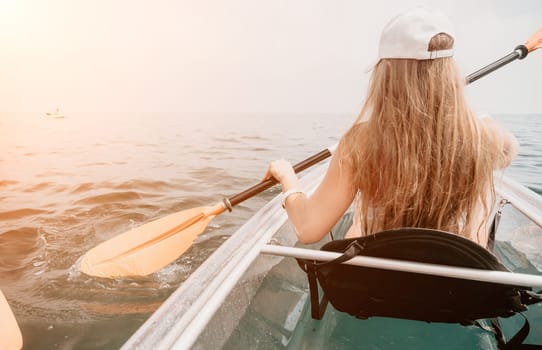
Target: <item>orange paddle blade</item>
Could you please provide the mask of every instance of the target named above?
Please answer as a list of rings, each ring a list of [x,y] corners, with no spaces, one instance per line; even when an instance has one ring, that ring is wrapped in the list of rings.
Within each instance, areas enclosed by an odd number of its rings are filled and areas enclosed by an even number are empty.
[[[197,236],[204,231],[210,221],[225,210],[223,203],[210,207],[200,207],[175,213],[130,230],[98,245],[86,253],[81,260],[80,270],[86,274],[93,276],[111,278],[125,276],[144,276],[157,271],[175,260],[190,247]]]
[[[542,28],[541,27],[525,44],[525,48],[526,46],[529,52],[530,52],[540,48],[542,48]]]
[[[18,350],[22,348],[23,342],[22,335],[14,315],[9,305],[2,292],[0,290],[0,349],[13,350]]]

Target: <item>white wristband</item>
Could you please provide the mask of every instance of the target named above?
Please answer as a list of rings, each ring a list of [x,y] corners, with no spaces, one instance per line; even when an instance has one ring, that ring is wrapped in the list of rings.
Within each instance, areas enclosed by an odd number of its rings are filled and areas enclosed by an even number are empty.
[[[286,201],[289,196],[299,193],[303,194],[305,193],[301,190],[297,188],[293,188],[289,190],[286,190],[288,191],[282,193],[282,207],[285,208]]]

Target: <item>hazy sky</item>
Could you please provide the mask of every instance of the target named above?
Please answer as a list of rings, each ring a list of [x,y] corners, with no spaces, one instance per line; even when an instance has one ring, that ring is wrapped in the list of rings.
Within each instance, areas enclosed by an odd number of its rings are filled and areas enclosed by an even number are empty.
[[[66,112],[122,111],[177,112],[357,113],[362,103],[368,77],[363,70],[375,58],[380,31],[390,18],[400,12],[419,5],[444,10],[456,27],[456,58],[462,71],[467,74],[511,52],[516,45],[523,43],[542,26],[542,0],[511,1],[507,0],[392,1],[330,0],[193,0],[187,1],[91,0],[0,0],[0,112],[33,111],[42,113],[59,106]],[[542,113],[542,50],[537,50],[522,61],[515,62],[470,86],[467,91],[475,109],[497,113]]]

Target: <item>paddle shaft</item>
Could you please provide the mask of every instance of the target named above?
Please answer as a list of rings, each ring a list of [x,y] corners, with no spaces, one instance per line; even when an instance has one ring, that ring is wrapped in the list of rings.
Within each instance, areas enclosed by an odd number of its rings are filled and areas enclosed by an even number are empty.
[[[522,59],[526,57],[529,51],[525,45],[520,45],[515,48],[513,52],[490,64],[467,76],[466,79],[466,83],[467,85],[496,70],[513,61],[517,59]]]
[[[234,206],[275,185],[278,182],[273,178],[271,178],[255,185],[240,193],[228,198],[229,203]],[[328,149],[326,149],[294,165],[293,168],[296,173],[300,172],[314,165],[331,156],[332,152]]]

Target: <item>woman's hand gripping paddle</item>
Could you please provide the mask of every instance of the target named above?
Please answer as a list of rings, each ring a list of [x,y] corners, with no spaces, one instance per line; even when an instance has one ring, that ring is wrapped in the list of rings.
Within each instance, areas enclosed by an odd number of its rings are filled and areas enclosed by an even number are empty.
[[[89,275],[110,278],[125,276],[143,276],[153,273],[177,259],[190,247],[197,236],[202,233],[213,218],[228,209],[274,185],[275,180],[266,180],[248,189],[213,206],[196,208],[178,212],[135,228],[104,242],[87,252],[83,257],[81,263],[81,271]],[[542,28],[530,38],[526,44],[516,47],[512,53],[467,76],[466,85],[517,59],[522,59],[529,53],[542,47]],[[332,153],[327,149],[294,166],[294,171],[299,172],[329,157]]]

